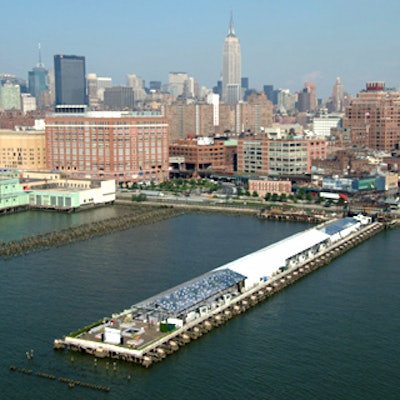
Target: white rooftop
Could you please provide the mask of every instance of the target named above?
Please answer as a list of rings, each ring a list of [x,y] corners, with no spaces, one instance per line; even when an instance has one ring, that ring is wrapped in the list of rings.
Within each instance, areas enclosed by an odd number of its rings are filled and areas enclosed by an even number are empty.
[[[224,265],[215,269],[223,269],[228,268],[251,279],[259,279],[263,277],[269,276],[279,268],[286,265],[286,260],[330,238],[329,235],[317,229],[311,229],[304,232],[299,233],[245,256]]]

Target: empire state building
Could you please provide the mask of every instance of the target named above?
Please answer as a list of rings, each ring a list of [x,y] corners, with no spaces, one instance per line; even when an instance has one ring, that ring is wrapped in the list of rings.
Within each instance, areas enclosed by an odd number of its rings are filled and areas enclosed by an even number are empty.
[[[229,32],[224,41],[222,67],[222,99],[226,104],[235,105],[241,98],[241,53],[239,40],[235,34],[232,15],[231,17],[229,31]]]

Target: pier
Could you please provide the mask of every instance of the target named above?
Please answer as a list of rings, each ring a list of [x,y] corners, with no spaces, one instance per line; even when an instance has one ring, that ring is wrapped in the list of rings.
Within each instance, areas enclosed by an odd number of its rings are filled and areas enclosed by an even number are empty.
[[[348,218],[334,222],[328,222],[283,241],[220,267],[207,274],[129,308],[120,313],[104,319],[54,342],[54,348],[83,352],[98,358],[107,357],[137,364],[147,368],[214,329],[260,303],[318,269],[385,229],[387,225],[381,222],[363,221],[353,221]],[[256,268],[259,259],[266,261],[265,256],[281,252],[282,246],[292,249],[292,254],[287,254],[284,266],[282,260],[277,261],[278,269],[274,266],[257,274],[266,274],[256,279],[250,276],[244,276],[241,272],[242,265],[251,261]],[[203,290],[203,283],[209,288],[215,286],[216,290],[197,298],[197,291]],[[187,301],[184,305],[182,299],[184,293],[189,293]]]

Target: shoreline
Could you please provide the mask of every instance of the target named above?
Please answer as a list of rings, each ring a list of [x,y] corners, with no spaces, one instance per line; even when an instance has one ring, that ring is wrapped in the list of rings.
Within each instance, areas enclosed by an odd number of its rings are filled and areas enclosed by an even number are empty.
[[[55,247],[58,247],[79,241],[88,240],[115,232],[129,229],[134,227],[153,223],[188,213],[214,213],[240,216],[245,215],[267,220],[287,222],[297,222],[315,224],[326,222],[334,218],[320,213],[313,213],[304,209],[285,211],[269,210],[265,208],[243,205],[239,207],[213,204],[202,205],[184,203],[164,204],[157,202],[134,202],[130,200],[117,199],[112,207],[117,207],[123,211],[119,216],[48,232],[40,233],[18,239],[0,243],[0,258],[5,259],[16,256],[21,256]],[[386,228],[396,227],[400,225],[400,220],[392,218],[382,221]]]

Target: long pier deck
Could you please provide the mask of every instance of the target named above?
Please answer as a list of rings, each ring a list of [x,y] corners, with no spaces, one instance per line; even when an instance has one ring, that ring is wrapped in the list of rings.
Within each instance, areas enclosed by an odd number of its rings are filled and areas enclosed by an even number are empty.
[[[266,280],[262,280],[251,287],[243,290],[235,295],[227,298],[197,317],[170,331],[162,331],[159,324],[152,325],[143,320],[143,327],[136,319],[133,325],[130,316],[131,310],[126,310],[120,314],[113,316],[112,324],[126,325],[118,328],[126,329],[129,333],[126,338],[122,337],[119,343],[107,343],[101,340],[99,324],[81,330],[79,334],[72,334],[62,339],[55,339],[54,344],[54,349],[66,349],[88,353],[96,357],[108,357],[138,364],[147,367],[162,360],[168,355],[177,351],[182,347],[252,307],[266,300],[283,289],[325,265],[346,252],[385,229],[385,223],[375,222],[365,226],[328,246],[322,251]],[[146,331],[148,336],[144,338],[143,331]]]

